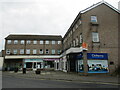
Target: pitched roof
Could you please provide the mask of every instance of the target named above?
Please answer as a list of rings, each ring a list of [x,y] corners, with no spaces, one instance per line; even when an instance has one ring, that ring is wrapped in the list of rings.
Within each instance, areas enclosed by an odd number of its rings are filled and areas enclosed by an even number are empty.
[[[10,40],[62,40],[62,36],[60,35],[21,35],[17,34],[19,35],[15,34],[10,34],[10,35],[5,38],[5,39]]]
[[[115,11],[119,13],[120,13],[120,10],[117,9],[110,4],[106,2],[104,0],[102,1],[97,3],[92,5],[92,6],[89,7],[81,11],[80,12],[80,13],[84,13],[102,4],[104,4],[106,5]]]

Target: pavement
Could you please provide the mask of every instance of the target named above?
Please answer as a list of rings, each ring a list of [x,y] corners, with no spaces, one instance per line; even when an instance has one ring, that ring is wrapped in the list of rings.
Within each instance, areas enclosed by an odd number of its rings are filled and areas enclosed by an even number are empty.
[[[20,71],[16,73],[12,71],[6,71],[8,72],[3,72],[2,75],[6,75],[11,76],[25,78],[30,78],[44,80],[56,80],[69,81],[67,82],[72,81],[78,82],[91,83],[105,84],[120,85],[120,82],[118,82],[120,79],[120,78],[114,76],[106,75],[97,75],[83,76],[82,74],[82,76],[76,73],[68,73],[60,71],[41,71],[41,74],[36,74],[35,71],[27,71],[26,74],[23,74],[22,71]]]

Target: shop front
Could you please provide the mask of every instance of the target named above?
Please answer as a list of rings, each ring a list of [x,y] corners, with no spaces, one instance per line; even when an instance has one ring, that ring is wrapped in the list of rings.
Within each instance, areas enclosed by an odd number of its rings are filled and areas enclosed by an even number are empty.
[[[44,59],[24,59],[23,62],[24,69],[25,68],[30,70],[43,69],[43,63],[44,65],[43,60]]]
[[[88,61],[87,59],[88,69],[88,73],[108,73],[109,72],[108,65],[108,54],[106,53],[87,53],[87,57]]]

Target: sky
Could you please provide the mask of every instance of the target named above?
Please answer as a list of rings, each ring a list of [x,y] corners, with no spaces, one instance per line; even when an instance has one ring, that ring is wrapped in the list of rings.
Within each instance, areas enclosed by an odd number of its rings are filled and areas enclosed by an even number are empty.
[[[6,37],[10,34],[25,34],[44,35],[59,35],[64,36],[67,31],[77,15],[81,10],[85,9],[90,6],[98,2],[103,1],[101,0],[0,0],[0,52],[3,48],[4,49],[5,40],[3,39]],[[104,0],[116,8],[118,8],[118,3],[120,0]]]

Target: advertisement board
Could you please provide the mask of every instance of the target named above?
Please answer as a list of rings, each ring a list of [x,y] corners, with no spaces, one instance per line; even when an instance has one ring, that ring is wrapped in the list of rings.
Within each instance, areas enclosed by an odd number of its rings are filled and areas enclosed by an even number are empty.
[[[78,72],[83,72],[84,70],[83,64],[83,60],[78,60]]]
[[[108,60],[89,60],[87,61],[88,63],[88,73],[108,73],[109,72],[108,67]]]

